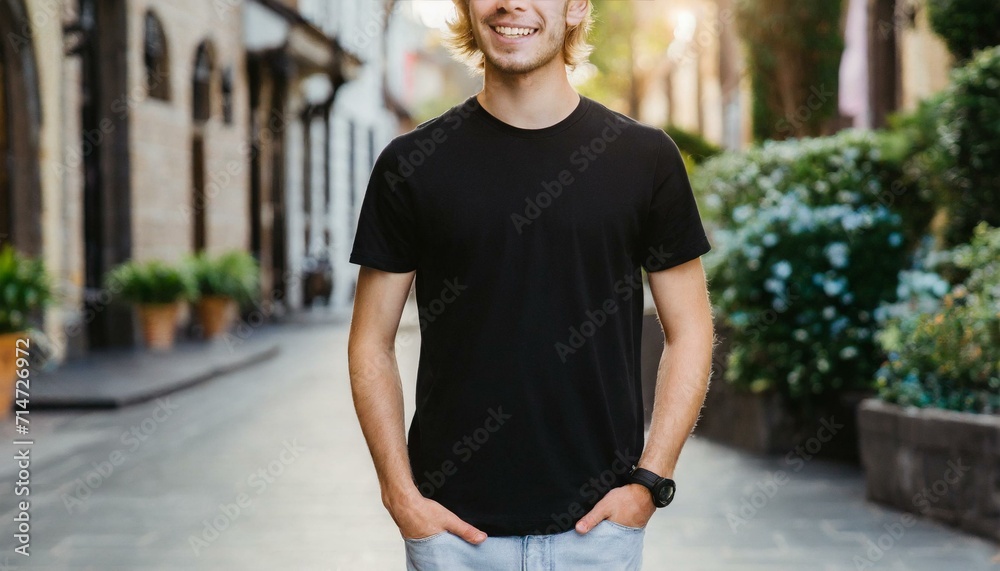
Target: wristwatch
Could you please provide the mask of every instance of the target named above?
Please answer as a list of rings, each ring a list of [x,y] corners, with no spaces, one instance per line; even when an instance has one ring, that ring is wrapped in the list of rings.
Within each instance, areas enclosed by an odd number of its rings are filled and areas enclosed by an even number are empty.
[[[659,508],[665,507],[673,500],[676,489],[676,483],[671,479],[662,477],[648,470],[634,466],[626,479],[628,483],[640,484],[650,490],[654,505]]]

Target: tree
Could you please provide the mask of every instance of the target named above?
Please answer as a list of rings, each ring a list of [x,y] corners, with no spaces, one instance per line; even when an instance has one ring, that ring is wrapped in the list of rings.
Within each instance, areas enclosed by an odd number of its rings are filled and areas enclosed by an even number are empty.
[[[960,60],[968,60],[976,50],[1000,44],[1000,4],[995,0],[928,0],[928,7],[931,26],[945,41],[953,55]]]
[[[803,2],[799,0],[737,0],[737,26],[746,45],[748,65],[752,80],[754,133],[757,139],[783,139],[791,137],[817,136],[827,132],[827,122],[837,111],[837,92],[840,58],[844,48],[840,25],[842,0]]]

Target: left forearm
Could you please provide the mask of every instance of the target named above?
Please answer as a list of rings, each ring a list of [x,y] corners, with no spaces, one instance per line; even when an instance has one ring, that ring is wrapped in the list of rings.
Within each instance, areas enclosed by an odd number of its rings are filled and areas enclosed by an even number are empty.
[[[671,340],[669,334],[658,368],[653,412],[647,442],[638,465],[664,477],[672,478],[674,470],[682,448],[696,423],[703,405],[709,384],[714,336],[712,322],[708,319]]]

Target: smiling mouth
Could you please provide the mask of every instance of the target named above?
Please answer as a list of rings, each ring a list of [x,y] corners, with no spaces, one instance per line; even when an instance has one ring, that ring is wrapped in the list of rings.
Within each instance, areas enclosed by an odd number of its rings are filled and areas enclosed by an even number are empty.
[[[530,36],[536,33],[538,29],[530,28],[499,26],[492,26],[492,29],[498,34],[507,38],[517,38]]]

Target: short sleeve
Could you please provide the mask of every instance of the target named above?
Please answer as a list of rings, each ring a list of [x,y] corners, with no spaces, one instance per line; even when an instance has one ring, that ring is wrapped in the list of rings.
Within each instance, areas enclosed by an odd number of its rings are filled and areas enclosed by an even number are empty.
[[[681,154],[675,143],[662,131],[655,172],[655,183],[648,214],[642,230],[640,257],[642,266],[650,273],[671,268],[699,257],[711,249]]]
[[[411,188],[406,179],[399,174],[398,159],[391,144],[380,155],[375,163],[362,204],[350,259],[351,263],[362,265],[389,272],[402,273],[415,270],[417,266],[416,221],[413,210]]]

